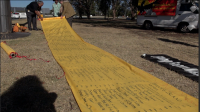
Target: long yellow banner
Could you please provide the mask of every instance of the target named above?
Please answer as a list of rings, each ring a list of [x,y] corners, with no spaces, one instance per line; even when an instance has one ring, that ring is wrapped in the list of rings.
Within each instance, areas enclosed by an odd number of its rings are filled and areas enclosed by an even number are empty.
[[[181,91],[161,80],[138,68],[127,63],[121,59],[97,47],[85,42],[82,38],[78,36],[75,32],[69,25],[66,19],[60,19],[58,16],[53,18],[46,18],[41,22],[45,36],[48,42],[49,47],[52,52],[53,56],[63,69],[66,74],[66,78],[71,88],[77,102],[82,112],[198,112],[198,99],[195,98]]]

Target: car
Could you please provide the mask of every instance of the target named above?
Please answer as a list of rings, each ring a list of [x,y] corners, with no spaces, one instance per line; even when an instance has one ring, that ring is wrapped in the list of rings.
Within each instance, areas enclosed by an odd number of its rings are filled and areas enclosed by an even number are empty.
[[[172,1],[173,3],[168,4],[168,0],[161,2],[160,0],[156,0],[156,1],[151,3],[148,5],[144,5],[145,3],[146,2],[142,0],[138,0],[142,2],[141,6],[139,6],[139,11],[137,17],[137,25],[140,26],[141,26],[147,30],[151,30],[154,27],[173,28],[178,30],[180,32],[184,33],[188,33],[193,30],[197,30],[198,29],[199,13],[199,6],[198,2],[191,2],[187,1],[177,0]],[[162,5],[164,4],[165,6]]]
[[[11,14],[11,18],[15,18],[18,19],[23,18],[27,18],[26,13],[24,12],[14,12]]]

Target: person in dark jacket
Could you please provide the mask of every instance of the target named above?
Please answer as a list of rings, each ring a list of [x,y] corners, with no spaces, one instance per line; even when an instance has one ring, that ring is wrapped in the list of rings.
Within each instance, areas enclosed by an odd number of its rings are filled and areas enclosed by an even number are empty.
[[[68,0],[61,0],[61,5],[62,3],[61,8],[62,6],[62,10],[61,13],[62,11],[61,18],[61,19],[65,16],[66,19],[71,27],[72,27],[72,23],[73,17],[76,13],[72,6]]]
[[[36,15],[39,16],[40,19],[43,20],[43,18],[40,13],[41,9],[41,8],[43,5],[44,4],[43,1],[40,1],[36,2],[31,2],[28,6],[27,4],[26,11],[28,25],[28,29],[31,30],[32,30],[31,25],[32,22],[33,26],[33,30],[38,30],[36,24],[36,19],[37,21]]]

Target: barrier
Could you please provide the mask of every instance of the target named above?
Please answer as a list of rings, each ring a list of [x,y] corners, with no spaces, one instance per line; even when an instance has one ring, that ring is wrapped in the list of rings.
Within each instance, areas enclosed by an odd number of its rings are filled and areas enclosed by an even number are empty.
[[[195,98],[181,91],[161,80],[138,68],[134,66],[127,63],[121,59],[101,49],[86,42],[73,30],[65,19],[60,19],[60,17],[54,17],[52,18],[45,18],[41,21],[42,27],[50,49],[54,57],[63,69],[65,73],[65,76],[71,88],[75,98],[82,112],[198,112],[198,99]]]

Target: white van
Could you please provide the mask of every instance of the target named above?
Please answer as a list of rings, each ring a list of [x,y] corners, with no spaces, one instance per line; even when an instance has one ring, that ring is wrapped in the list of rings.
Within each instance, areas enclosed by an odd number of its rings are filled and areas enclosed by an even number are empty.
[[[177,3],[175,15],[171,16],[167,15],[156,15],[154,11],[153,13],[152,10],[146,9],[145,12],[146,10],[145,14],[141,15],[143,14],[137,16],[137,25],[142,26],[146,29],[148,30],[153,28],[154,27],[161,27],[176,28],[181,32],[187,33],[194,29],[198,29],[199,11],[199,6],[197,2],[192,3],[190,2],[188,3],[184,2],[180,2],[180,0],[178,0]]]

